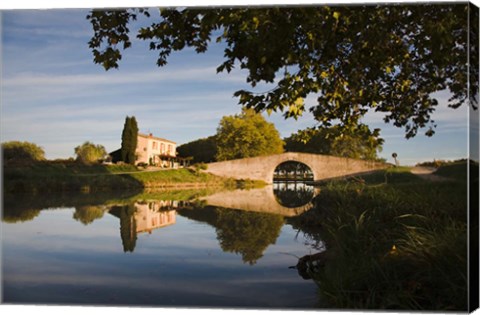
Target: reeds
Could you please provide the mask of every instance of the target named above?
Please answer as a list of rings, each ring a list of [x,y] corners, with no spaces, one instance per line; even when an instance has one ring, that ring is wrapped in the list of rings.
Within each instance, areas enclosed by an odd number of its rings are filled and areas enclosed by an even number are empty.
[[[318,236],[326,245],[328,257],[325,266],[312,275],[319,287],[321,303],[323,307],[342,309],[378,309],[467,311],[467,187],[460,172],[466,171],[466,165],[449,170],[444,169],[439,173],[452,175],[453,180],[433,182],[421,179],[410,173],[407,169],[381,172],[353,181],[346,180],[330,182],[323,186],[315,201],[316,207],[312,214],[307,213],[301,219],[300,226],[310,226],[310,234],[314,225],[318,228]]]

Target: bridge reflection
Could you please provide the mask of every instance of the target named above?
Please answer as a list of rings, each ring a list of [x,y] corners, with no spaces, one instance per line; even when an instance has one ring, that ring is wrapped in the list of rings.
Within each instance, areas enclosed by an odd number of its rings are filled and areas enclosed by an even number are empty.
[[[305,181],[275,181],[273,184],[273,192],[275,196],[277,202],[281,205],[288,208],[295,208],[302,207],[310,203],[314,197],[318,194],[318,190],[317,190],[312,186],[307,185]]]
[[[209,205],[218,207],[265,213],[277,214],[286,217],[296,216],[304,212],[309,210],[313,207],[312,200],[320,191],[312,187],[307,186],[303,183],[298,183],[291,182],[289,183],[277,183],[273,186],[267,186],[263,188],[247,190],[226,191],[220,192],[200,198]],[[295,184],[299,190],[295,191]],[[297,197],[299,192],[301,197]]]

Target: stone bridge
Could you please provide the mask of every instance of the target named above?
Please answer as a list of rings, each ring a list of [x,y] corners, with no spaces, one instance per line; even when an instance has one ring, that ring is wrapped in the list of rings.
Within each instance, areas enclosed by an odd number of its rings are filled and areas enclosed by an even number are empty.
[[[273,175],[277,166],[284,162],[291,161],[299,162],[305,164],[312,170],[315,181],[332,178],[368,172],[374,170],[387,168],[387,164],[377,162],[360,160],[323,155],[306,153],[288,152],[287,153],[226,161],[220,162],[209,163],[206,172],[219,176],[229,177],[237,179],[245,179],[260,180],[270,184],[273,182]]]

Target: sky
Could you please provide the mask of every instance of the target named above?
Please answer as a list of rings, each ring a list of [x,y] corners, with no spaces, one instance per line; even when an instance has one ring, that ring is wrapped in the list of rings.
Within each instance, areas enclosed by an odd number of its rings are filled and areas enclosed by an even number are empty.
[[[240,89],[249,89],[249,85],[245,82],[246,72],[238,70],[229,73],[216,74],[216,69],[223,57],[223,46],[215,44],[204,54],[197,54],[192,50],[175,52],[170,56],[167,66],[160,68],[156,66],[157,52],[148,50],[148,43],[134,39],[132,47],[124,52],[119,69],[106,71],[99,65],[94,64],[92,55],[87,43],[92,35],[90,23],[86,19],[89,9],[66,9],[28,10],[2,10],[1,15],[1,95],[0,102],[1,142],[15,140],[32,142],[42,147],[48,159],[74,157],[74,148],[86,141],[104,145],[108,152],[120,148],[122,130],[126,116],[135,116],[141,132],[175,141],[178,145],[215,134],[220,120],[223,116],[237,114],[241,109],[233,93]],[[440,92],[438,98],[440,103],[433,117],[437,124],[436,133],[432,138],[424,136],[424,129],[413,139],[405,140],[404,129],[383,123],[382,116],[376,113],[368,115],[363,121],[373,128],[382,128],[381,136],[385,141],[380,156],[393,163],[391,155],[395,151],[401,164],[412,165],[421,161],[466,158],[468,154],[469,117],[467,105],[455,110],[446,107],[447,92]],[[268,121],[273,122],[283,138],[295,131],[316,125],[311,113],[306,112],[299,120],[285,120],[280,114],[264,115]],[[306,101],[307,107],[315,105],[315,97],[308,97]],[[478,134],[478,118],[473,125]],[[141,20],[132,29],[140,26]]]

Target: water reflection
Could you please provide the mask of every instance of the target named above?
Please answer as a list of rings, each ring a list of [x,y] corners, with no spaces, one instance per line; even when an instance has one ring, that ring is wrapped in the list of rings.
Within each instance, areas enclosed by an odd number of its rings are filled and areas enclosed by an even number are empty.
[[[316,300],[315,285],[304,281],[289,266],[297,264],[297,258],[310,253],[312,248],[301,238],[289,220],[308,207],[289,208],[275,201],[272,185],[263,189],[247,191],[221,192],[205,197],[183,192],[167,192],[128,198],[102,197],[96,201],[93,195],[84,195],[43,198],[36,196],[6,196],[3,220],[6,224],[3,253],[5,301],[35,303],[132,304],[147,305],[263,306],[302,307],[314,306]],[[290,185],[274,187],[278,190],[293,189]],[[237,207],[221,207],[220,203]]]
[[[122,200],[130,198],[136,194],[135,192],[125,192],[121,191],[119,192],[85,193],[69,193],[47,194],[3,194],[3,202],[2,217],[3,221],[9,223],[24,222],[32,220],[38,216],[42,210],[47,209],[63,207],[73,207],[75,208],[104,206],[109,204],[113,200]],[[85,209],[79,209],[79,213],[77,214],[78,220],[86,225],[92,222],[88,217],[84,223],[82,216],[94,215]]]
[[[146,232],[151,233],[155,229],[175,224],[176,220],[176,213],[175,209],[177,209],[179,202],[170,200],[160,200],[155,202],[149,201],[150,202],[143,201],[137,202],[133,205],[136,209],[135,214],[136,228],[136,232],[139,233]]]
[[[92,196],[85,195],[87,201],[81,202],[81,198],[77,195],[75,201],[79,204],[74,206],[73,219],[85,225],[91,225],[94,221],[104,219],[105,213],[109,213],[118,219],[121,240],[124,252],[135,252],[139,232],[151,234],[155,229],[167,227],[175,224],[177,214],[209,225],[215,228],[219,244],[223,251],[237,254],[241,256],[243,262],[252,265],[256,263],[263,255],[268,246],[275,243],[284,224],[284,217],[294,217],[310,209],[312,199],[317,192],[312,187],[300,182],[277,182],[272,186],[251,190],[222,191],[208,196],[186,201],[174,200],[147,200],[143,199],[108,202],[96,204]],[[33,220],[42,210],[31,208],[34,202],[28,198],[20,198],[16,203],[11,200],[12,196],[8,196],[3,217],[4,222],[12,223]],[[58,205],[54,201],[49,207],[54,207]],[[39,205],[45,204],[40,200]],[[172,196],[172,191],[167,193]]]
[[[108,211],[108,207],[104,206],[105,205],[97,206],[88,205],[86,206],[79,206],[75,207],[75,211],[73,215],[73,218],[78,221],[79,221],[85,225],[91,224],[94,220],[101,219],[106,211]]]
[[[309,203],[310,203],[316,194],[316,192],[313,186],[309,186],[306,182],[302,181],[275,181],[273,184],[273,191],[277,202],[281,205],[290,208],[295,208],[307,205]]]
[[[227,191],[219,192],[200,198],[209,205],[225,208],[265,213],[277,214],[286,217],[293,217],[309,210],[313,207],[311,201],[318,191],[303,184],[291,182],[287,184],[281,183],[276,183],[272,186],[268,186],[259,189],[245,190]],[[281,203],[277,194],[283,199]],[[297,185],[294,187],[298,190],[292,189],[292,185]]]
[[[235,253],[241,255],[243,262],[253,265],[262,257],[264,252],[268,246],[275,243],[280,233],[281,228],[284,223],[284,218],[280,215],[271,214],[228,209],[209,206],[201,208],[182,209],[177,212],[181,215],[197,221],[204,222],[214,227],[217,235],[217,239],[223,251]]]
[[[136,244],[137,236],[137,225],[135,217],[135,208],[134,204],[126,204],[128,205],[116,206],[111,207],[110,212],[112,214],[120,219],[120,234],[122,242],[124,252],[133,252],[135,248]]]
[[[157,201],[142,201],[134,202],[124,205],[115,205],[108,209],[109,213],[120,219],[120,234],[122,241],[124,252],[133,252],[135,248],[138,233],[146,232],[150,234],[153,230],[175,224],[176,220],[176,209],[179,203],[178,201],[164,200],[159,200]]]

